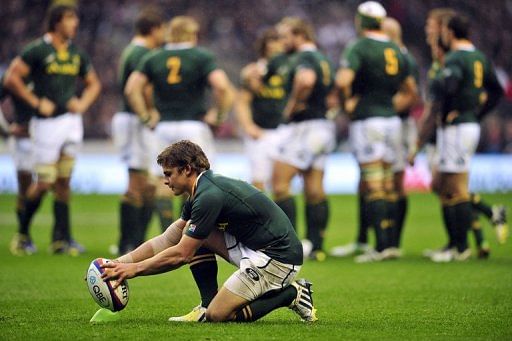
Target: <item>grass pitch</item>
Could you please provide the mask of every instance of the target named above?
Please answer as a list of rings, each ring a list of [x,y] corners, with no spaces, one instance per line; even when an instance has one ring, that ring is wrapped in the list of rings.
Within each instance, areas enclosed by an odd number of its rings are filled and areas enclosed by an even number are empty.
[[[408,339],[485,339],[512,340],[512,240],[505,245],[497,245],[490,225],[482,218],[483,227],[492,250],[490,259],[446,264],[435,264],[420,257],[423,249],[441,246],[446,240],[441,225],[439,203],[431,194],[415,194],[410,197],[409,211],[403,241],[405,256],[402,260],[373,264],[355,264],[352,259],[328,259],[322,263],[306,262],[300,275],[313,281],[314,297],[320,321],[311,325],[301,323],[296,315],[288,309],[281,309],[252,324],[183,324],[166,322],[168,317],[185,313],[199,302],[197,290],[187,266],[168,274],[130,279],[130,301],[118,322],[93,326],[88,321],[98,308],[88,293],[83,277],[90,261],[99,256],[109,257],[108,246],[117,242],[118,196],[76,195],[71,203],[74,237],[88,248],[87,254],[78,257],[52,256],[47,253],[52,224],[51,201],[48,197],[34,220],[32,235],[40,252],[30,257],[13,257],[8,250],[8,244],[16,229],[14,210],[15,196],[0,194],[0,340],[63,339],[67,340],[98,339],[252,340]],[[331,196],[331,216],[326,244],[327,248],[354,240],[356,224],[356,198],[352,196]],[[512,194],[483,195],[489,203],[505,203],[512,216]],[[219,260],[219,283],[223,282],[235,268]],[[150,232],[153,236],[158,230],[155,218]]]

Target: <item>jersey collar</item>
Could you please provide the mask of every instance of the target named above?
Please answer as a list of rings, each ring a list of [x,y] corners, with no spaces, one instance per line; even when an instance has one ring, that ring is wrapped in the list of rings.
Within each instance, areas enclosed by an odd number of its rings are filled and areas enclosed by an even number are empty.
[[[193,186],[191,194],[191,198],[193,198],[196,192],[198,185],[199,180],[201,177],[206,171],[206,170],[202,172],[201,172],[196,179]]]
[[[168,43],[165,45],[165,49],[171,50],[175,50],[188,49],[194,47],[194,44],[189,42],[185,42],[181,43]]]
[[[387,37],[384,33],[376,32],[365,32],[364,35],[365,37],[370,39],[379,41],[386,42],[390,41],[389,37]]]
[[[299,53],[300,52],[307,51],[316,51],[317,49],[316,45],[315,45],[312,43],[304,43],[303,45],[298,48]]]

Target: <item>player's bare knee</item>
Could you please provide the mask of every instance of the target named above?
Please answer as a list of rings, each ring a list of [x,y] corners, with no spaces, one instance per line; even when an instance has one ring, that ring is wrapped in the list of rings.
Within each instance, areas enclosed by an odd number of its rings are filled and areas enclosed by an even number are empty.
[[[224,314],[217,310],[212,309],[208,308],[205,314],[205,316],[207,321],[212,322],[220,322],[227,321],[229,317],[229,315]]]

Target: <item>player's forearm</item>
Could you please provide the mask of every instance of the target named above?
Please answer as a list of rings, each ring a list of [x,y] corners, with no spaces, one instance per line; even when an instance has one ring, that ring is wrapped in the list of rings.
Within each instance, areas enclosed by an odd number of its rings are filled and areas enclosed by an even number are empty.
[[[419,128],[417,146],[417,150],[421,149],[426,143],[430,138],[435,131],[436,125],[436,117],[441,109],[441,103],[437,102],[434,102],[427,107],[428,109],[424,112],[425,117],[422,121]]]
[[[81,96],[80,101],[82,102],[83,112],[87,111],[94,102],[98,97],[101,91],[101,84],[98,80],[97,82],[93,82],[87,85],[84,89]]]
[[[142,276],[158,274],[163,273],[174,270],[190,262],[191,257],[187,257],[178,251],[177,247],[171,247],[154,256],[143,261],[137,263],[136,272],[137,276]]]
[[[148,120],[149,118],[148,108],[147,108],[143,93],[142,91],[136,91],[134,88],[133,90],[127,93],[127,98],[130,105],[133,110],[143,122]]]
[[[226,86],[217,88],[213,91],[214,96],[215,106],[218,112],[219,120],[222,121],[231,109],[233,105],[235,96],[235,91],[231,85],[226,84]]]
[[[244,94],[244,90],[242,90],[239,97],[235,104],[235,115],[238,122],[244,131],[247,131],[250,127],[254,125],[249,96],[251,96],[245,93]]]

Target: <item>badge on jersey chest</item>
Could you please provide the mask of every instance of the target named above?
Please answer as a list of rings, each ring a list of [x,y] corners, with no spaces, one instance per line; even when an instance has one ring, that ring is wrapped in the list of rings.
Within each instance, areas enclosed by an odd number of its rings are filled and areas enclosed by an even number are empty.
[[[226,223],[217,223],[217,228],[222,231],[225,231],[228,226],[228,222],[224,222]]]

